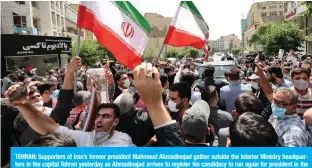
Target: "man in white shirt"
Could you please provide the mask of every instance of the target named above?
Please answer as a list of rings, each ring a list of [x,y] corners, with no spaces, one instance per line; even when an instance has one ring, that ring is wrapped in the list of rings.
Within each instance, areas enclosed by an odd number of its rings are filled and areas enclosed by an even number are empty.
[[[119,122],[120,110],[118,106],[114,104],[110,103],[105,103],[100,105],[98,109],[97,115],[94,124],[94,130],[91,132],[86,132],[71,130],[66,127],[61,126],[57,123],[51,118],[41,112],[31,104],[30,104],[24,99],[29,96],[26,94],[24,98],[21,98],[10,103],[9,105],[14,106],[18,109],[27,122],[31,128],[42,135],[50,133],[57,133],[69,136],[73,138],[76,142],[78,146],[127,146],[135,146],[132,141],[131,137],[126,134],[121,132],[115,131],[115,127],[117,126]],[[72,76],[74,72],[78,69],[81,62],[79,57],[77,58],[73,58],[70,64],[74,64],[72,70],[67,70],[72,72],[70,75]],[[17,84],[9,88],[8,97],[21,85]]]

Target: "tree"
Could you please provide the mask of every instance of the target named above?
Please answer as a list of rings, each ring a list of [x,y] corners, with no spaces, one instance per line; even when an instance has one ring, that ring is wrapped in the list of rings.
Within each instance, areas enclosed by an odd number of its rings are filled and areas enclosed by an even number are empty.
[[[150,61],[152,60],[157,56],[153,55],[154,51],[154,49],[152,48],[148,48],[150,49],[145,49],[143,54],[143,58],[141,58],[145,61]]]
[[[305,1],[301,3],[307,7],[307,9],[306,14],[304,14],[308,17],[312,17],[312,1]]]
[[[264,24],[259,27],[252,35],[249,41],[247,42],[250,44],[258,44],[262,45],[262,47],[267,55],[277,55],[279,49],[283,49],[286,51],[293,49],[294,51],[298,51],[298,47],[299,47],[303,46],[301,45],[303,41],[302,35],[299,27],[296,23],[292,22],[284,22],[280,24]]]
[[[179,52],[177,49],[170,49],[166,54],[166,58],[178,58]]]
[[[84,39],[80,41],[80,48],[79,57],[81,57],[82,63],[84,65],[90,66],[94,66],[96,62],[103,60],[107,54],[110,58],[111,59],[113,59],[112,54],[107,51],[109,50],[106,49],[100,44],[95,40],[91,39]],[[71,56],[75,56],[76,54],[76,44],[74,41],[74,43],[71,50]]]
[[[234,53],[232,54],[236,56],[241,52],[241,48],[235,47],[231,49],[231,52]]]

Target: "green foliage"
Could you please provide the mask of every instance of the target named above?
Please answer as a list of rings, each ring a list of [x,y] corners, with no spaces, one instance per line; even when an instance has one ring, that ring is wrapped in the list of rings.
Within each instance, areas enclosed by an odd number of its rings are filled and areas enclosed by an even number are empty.
[[[179,52],[179,50],[175,49],[172,49],[168,50],[169,51],[165,54],[166,56],[166,58],[178,58]]]
[[[247,42],[250,44],[261,44],[264,50],[267,55],[277,55],[279,49],[283,49],[286,51],[293,49],[294,51],[298,51],[298,47],[301,47],[301,45],[303,41],[302,35],[299,27],[296,23],[292,22],[283,22],[285,23],[277,24],[265,24],[260,26],[252,35],[249,41]]]
[[[303,1],[305,2],[301,3],[307,7],[306,16],[308,17],[312,17],[312,1]]]
[[[231,49],[231,52],[234,53],[232,54],[236,56],[241,52],[241,48],[235,47]]]
[[[152,55],[154,54],[154,49],[152,48],[148,48],[150,49],[145,49],[143,55],[142,59],[144,59],[141,61],[152,61],[155,57],[156,59],[156,55]]]
[[[100,61],[106,57],[104,56],[108,55],[110,58],[111,59],[113,58],[111,53],[110,53],[100,44],[95,40],[91,39],[84,39],[80,41],[80,51],[79,55],[81,58],[83,66],[84,65],[90,66],[94,66],[96,62]],[[71,56],[75,56],[76,54],[76,42],[74,42],[71,51]]]

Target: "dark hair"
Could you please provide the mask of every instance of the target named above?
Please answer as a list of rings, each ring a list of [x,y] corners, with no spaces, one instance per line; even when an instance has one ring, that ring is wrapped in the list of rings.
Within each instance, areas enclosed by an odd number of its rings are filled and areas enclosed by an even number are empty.
[[[175,83],[172,85],[170,85],[172,86],[168,89],[173,92],[178,92],[178,94],[181,99],[186,98],[188,98],[189,101],[191,97],[191,89],[189,85],[187,83],[183,82],[178,82],[180,83]]]
[[[20,82],[24,82],[24,81],[26,77],[25,75],[18,75],[17,80]]]
[[[163,73],[161,74],[160,75],[160,80],[163,88],[165,86],[168,80],[168,75]]]
[[[121,75],[126,74],[128,74],[124,71],[118,71],[115,75],[114,79],[115,81],[119,81],[121,77]]]
[[[210,65],[206,67],[203,74],[204,76],[204,78],[208,78],[208,77],[212,78],[214,74],[215,70],[213,66]]]
[[[281,69],[284,71],[290,72],[291,70],[291,68],[287,66],[286,66]]]
[[[309,78],[311,74],[311,71],[301,68],[296,68],[292,70],[291,73],[291,78],[292,78],[296,75],[301,75],[299,74],[305,73],[308,77]]]
[[[30,147],[66,147],[77,147],[77,145],[73,138],[69,137],[70,136],[54,133],[53,134],[49,134],[43,135],[33,140],[25,146]]]
[[[127,76],[132,78],[133,80],[133,72],[131,71],[130,70],[127,74]]]
[[[283,75],[282,70],[279,66],[275,65],[271,66],[267,69],[267,72],[271,74],[275,74],[276,77],[282,79],[283,79]]]
[[[236,68],[231,68],[228,73],[228,76],[230,80],[239,80],[240,78],[240,73],[238,69]]]
[[[40,94],[42,95],[46,90],[50,90],[50,88],[54,85],[48,84],[41,84],[43,85],[39,85],[37,88]]]
[[[243,114],[238,118],[238,119],[231,123],[229,130],[230,134],[231,144],[231,146],[236,147],[274,147],[276,146],[278,141],[278,137],[272,125],[265,119],[261,116],[253,113],[254,112],[247,112]]]
[[[195,77],[193,73],[191,71],[187,71],[189,72],[183,73],[182,74],[180,78],[181,83],[182,82],[186,82],[191,88],[192,86],[193,85],[195,81]]]
[[[212,85],[210,85],[204,89],[201,93],[201,99],[207,102],[209,105],[217,98],[218,94],[216,90],[216,87]]]
[[[32,87],[29,91],[29,95],[32,95],[37,92],[39,93],[39,91],[37,89],[33,88]]]
[[[114,109],[114,119],[119,118],[120,116],[120,110],[119,106],[113,103],[102,103],[104,104],[100,104],[98,107],[97,111],[98,113],[101,109],[106,108],[110,108]]]
[[[235,107],[238,114],[240,115],[246,112],[253,112],[259,115],[261,115],[261,114],[263,110],[263,106],[259,98],[257,97],[253,94],[249,92],[243,92],[245,93],[241,93],[236,99],[234,105],[235,103]]]

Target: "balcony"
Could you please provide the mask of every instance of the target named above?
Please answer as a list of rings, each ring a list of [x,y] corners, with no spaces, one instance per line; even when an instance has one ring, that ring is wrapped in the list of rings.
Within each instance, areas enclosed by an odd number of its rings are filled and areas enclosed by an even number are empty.
[[[17,27],[13,27],[13,32],[14,34],[27,35],[38,35],[38,30],[35,28],[28,27],[28,28]]]

